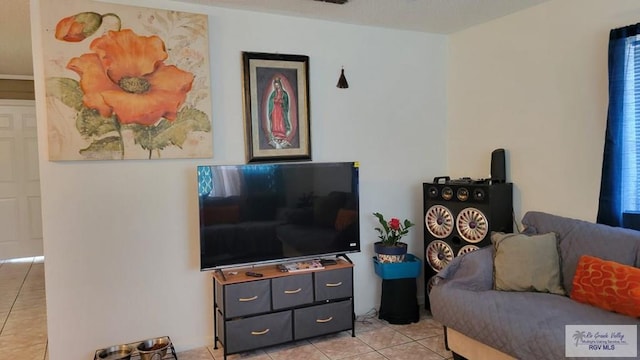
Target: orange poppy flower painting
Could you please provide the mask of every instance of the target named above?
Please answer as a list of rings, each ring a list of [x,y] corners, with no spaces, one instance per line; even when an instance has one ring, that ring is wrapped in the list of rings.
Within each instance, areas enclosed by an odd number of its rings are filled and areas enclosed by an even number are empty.
[[[151,159],[212,157],[211,110],[208,52],[207,16],[174,11],[166,11],[87,1],[64,1],[64,6],[57,1],[41,1],[45,21],[44,40],[49,160]]]

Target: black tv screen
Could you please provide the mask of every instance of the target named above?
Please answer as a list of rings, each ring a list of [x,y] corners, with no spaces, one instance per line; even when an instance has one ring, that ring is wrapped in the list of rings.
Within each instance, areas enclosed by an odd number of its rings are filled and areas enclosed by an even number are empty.
[[[198,166],[199,221],[200,227],[200,270],[234,267],[265,262],[275,262],[342,254],[360,251],[358,177],[358,165],[355,161],[334,163],[294,163]]]

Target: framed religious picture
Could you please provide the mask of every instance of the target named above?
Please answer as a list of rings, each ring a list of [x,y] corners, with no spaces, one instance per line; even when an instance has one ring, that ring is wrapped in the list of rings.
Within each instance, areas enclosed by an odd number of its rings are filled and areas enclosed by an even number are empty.
[[[245,139],[247,150],[247,162],[291,160],[311,160],[311,155],[309,109],[309,56],[243,52]]]

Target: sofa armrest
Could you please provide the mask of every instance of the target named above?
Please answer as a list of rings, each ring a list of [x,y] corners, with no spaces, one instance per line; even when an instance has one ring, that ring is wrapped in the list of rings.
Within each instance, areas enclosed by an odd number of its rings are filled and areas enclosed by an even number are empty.
[[[475,291],[483,291],[493,289],[493,247],[489,246],[455,258],[442,270],[437,275],[438,279],[436,283],[445,282],[449,283],[449,286]]]

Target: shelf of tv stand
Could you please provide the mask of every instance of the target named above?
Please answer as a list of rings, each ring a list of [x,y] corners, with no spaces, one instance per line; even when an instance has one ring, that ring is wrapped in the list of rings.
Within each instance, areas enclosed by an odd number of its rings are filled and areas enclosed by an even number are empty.
[[[219,270],[214,272],[213,275],[220,284],[226,285],[250,281],[262,280],[286,276],[290,276],[326,270],[334,270],[342,268],[354,267],[351,263],[339,258],[336,263],[338,264],[325,266],[324,268],[318,269],[308,270],[293,272],[284,272],[279,269],[277,265],[265,265],[232,270]],[[248,271],[259,273],[263,275],[262,277],[254,277],[244,274]]]
[[[320,269],[291,272],[283,272],[274,264],[241,269],[214,271],[213,276],[214,304],[214,349],[220,343],[224,348],[224,356],[237,353],[299,340],[306,338],[348,330],[355,336],[355,324],[353,292],[353,264],[343,259],[337,259],[337,263]],[[288,296],[286,291],[282,292],[282,285],[286,288],[290,284],[297,294],[291,297],[302,296],[305,300],[298,302],[294,301],[292,305],[276,305]],[[271,339],[265,339],[251,336],[267,330]],[[260,273],[262,277],[246,276],[245,271]],[[256,298],[255,304],[236,302]],[[239,337],[231,339],[232,335]],[[283,303],[287,304],[288,298]],[[272,320],[274,325],[270,326]]]

